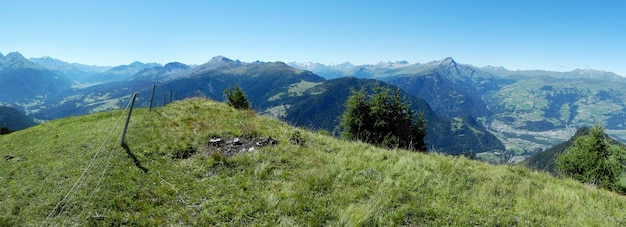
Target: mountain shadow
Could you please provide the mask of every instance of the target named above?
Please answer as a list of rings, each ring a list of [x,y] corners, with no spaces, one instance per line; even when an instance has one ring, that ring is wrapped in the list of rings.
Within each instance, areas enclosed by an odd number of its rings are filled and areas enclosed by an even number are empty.
[[[20,130],[28,128],[37,125],[33,118],[28,117],[23,113],[13,108],[0,106],[0,127],[6,127],[12,130]]]

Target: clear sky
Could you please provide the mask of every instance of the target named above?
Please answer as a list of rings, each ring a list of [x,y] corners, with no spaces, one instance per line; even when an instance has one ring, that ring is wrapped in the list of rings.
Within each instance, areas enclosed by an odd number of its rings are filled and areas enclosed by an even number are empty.
[[[179,0],[175,1],[141,0],[72,1],[62,0],[0,0],[0,53],[17,51],[28,57],[50,56],[64,61],[98,65],[115,65],[128,64],[134,61],[166,63],[176,61],[191,64],[201,64],[218,55],[249,62],[257,60],[266,61],[337,63],[374,64],[383,61],[407,60],[412,63],[424,63],[452,56],[457,62],[478,66],[497,65],[512,69],[537,69],[567,71],[579,68],[590,68],[626,74],[626,1],[488,0],[414,0],[404,1],[382,0],[378,1],[326,0],[266,0],[248,1],[226,0]]]

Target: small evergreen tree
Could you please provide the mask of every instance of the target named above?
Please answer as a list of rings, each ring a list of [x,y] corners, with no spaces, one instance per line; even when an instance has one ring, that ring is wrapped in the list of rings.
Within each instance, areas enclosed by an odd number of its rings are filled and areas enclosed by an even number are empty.
[[[229,88],[225,90],[226,100],[228,105],[233,107],[237,109],[246,110],[251,109],[250,105],[246,96],[242,89],[240,88],[238,84],[235,84],[235,86],[234,90],[233,90]]]
[[[0,130],[0,135],[2,135],[9,134],[13,132],[10,128],[6,127],[1,127]]]
[[[557,168],[557,172],[561,175],[571,177],[584,183],[595,184],[602,188],[613,190],[622,190],[619,181],[619,177],[624,169],[623,163],[625,159],[624,158],[622,149],[617,146],[610,146],[605,137],[604,129],[601,125],[596,125],[590,129],[590,134],[586,136],[581,136],[575,139],[572,146],[556,157],[555,163]]]
[[[370,104],[367,99],[365,93],[363,88],[358,91],[353,90],[351,95],[348,99],[346,103],[346,109],[343,115],[341,123],[344,129],[343,133],[343,137],[347,139],[351,139],[360,140],[369,143],[373,141],[368,141],[370,134],[370,130],[373,126],[372,125],[372,120],[370,117]]]
[[[347,139],[354,139],[390,148],[397,147],[414,150],[426,151],[426,147],[424,142],[426,123],[424,119],[423,113],[417,114],[411,109],[411,102],[403,102],[398,89],[391,96],[389,87],[377,87],[373,95],[367,97],[363,88],[358,91],[353,91],[346,103],[346,110],[344,113],[341,124],[344,129],[343,133],[343,137]]]

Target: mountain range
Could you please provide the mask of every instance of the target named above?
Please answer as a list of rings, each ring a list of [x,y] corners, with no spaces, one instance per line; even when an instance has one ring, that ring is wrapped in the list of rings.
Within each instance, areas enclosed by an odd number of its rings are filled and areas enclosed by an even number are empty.
[[[27,107],[32,105],[36,105],[40,102],[49,98],[49,96],[55,95],[71,86],[71,82],[63,75],[48,69],[40,65],[31,62],[15,51],[4,56],[0,53],[0,104],[16,104],[19,106]]]
[[[128,65],[122,65],[113,67],[109,66],[101,66],[87,65],[75,63],[69,63],[50,57],[43,57],[41,58],[33,58],[27,59],[31,62],[39,65],[47,69],[57,73],[63,75],[68,79],[72,81],[74,88],[86,87],[105,83],[119,81],[128,79],[140,71],[157,67],[161,67],[161,65],[157,63],[144,63],[136,61]]]
[[[451,57],[441,60],[423,64],[409,64],[404,61],[381,63],[375,65],[353,66],[325,65],[306,63],[290,63],[293,67],[309,69],[322,76],[330,78],[338,75],[378,79],[400,87],[409,93],[426,100],[437,114],[450,117],[470,115],[480,122],[506,145],[506,149],[519,155],[524,154],[535,153],[567,140],[580,128],[598,123],[604,124],[609,134],[618,139],[624,141],[626,135],[623,131],[626,127],[626,105],[622,101],[626,96],[626,78],[611,72],[586,69],[578,69],[568,72],[556,72],[537,70],[516,70],[512,71],[497,66],[478,67],[456,63]]]
[[[366,88],[370,90],[375,86],[388,86],[402,90],[402,95],[412,102],[414,109],[424,112],[428,121],[427,143],[433,151],[455,154],[468,152],[497,154],[505,150],[520,156],[536,153],[570,138],[578,128],[600,122],[605,124],[608,133],[618,139],[626,137],[621,130],[626,128],[626,106],[622,101],[626,96],[625,79],[614,73],[592,70],[575,70],[570,72],[530,71],[510,71],[499,66],[478,67],[458,63],[452,58],[421,64],[411,64],[405,61],[383,62],[373,65],[354,65],[349,63],[326,65],[317,63],[243,62],[218,56],[201,65],[192,66],[177,62],[164,64],[134,62],[128,65],[112,67],[84,65],[64,62],[50,57],[27,59],[15,52],[0,56],[0,85],[8,89],[0,89],[0,103],[14,107],[37,119],[48,120],[126,107],[133,91],[139,93],[138,106],[148,106],[153,84],[158,88],[153,106],[161,106],[174,100],[199,96],[221,101],[226,88],[239,84],[247,94],[252,106],[258,113],[275,117],[299,126],[324,130],[336,136],[340,130],[339,123],[350,89]]]

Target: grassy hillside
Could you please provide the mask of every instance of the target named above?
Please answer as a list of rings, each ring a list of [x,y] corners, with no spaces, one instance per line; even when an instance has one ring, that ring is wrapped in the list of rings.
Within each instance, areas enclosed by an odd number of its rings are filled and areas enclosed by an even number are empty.
[[[176,102],[149,112],[145,109],[136,109],[131,120],[126,149],[117,145],[123,117],[122,110],[57,120],[0,137],[0,152],[4,157],[0,169],[0,225],[125,225],[151,226],[160,225],[342,225],[533,225],[552,226],[589,225],[612,226],[626,225],[626,198],[568,180],[556,179],[545,173],[532,172],[521,166],[493,166],[459,157],[416,153],[400,150],[384,150],[361,143],[341,141],[321,134],[296,129],[276,120],[257,116],[250,112],[237,111],[223,104],[201,99]],[[278,144],[252,148],[244,146],[247,141],[264,143],[269,137],[278,140]],[[239,137],[244,144],[226,142],[218,146],[209,145],[210,139],[220,137],[224,142]],[[229,155],[240,148],[246,152]]]

